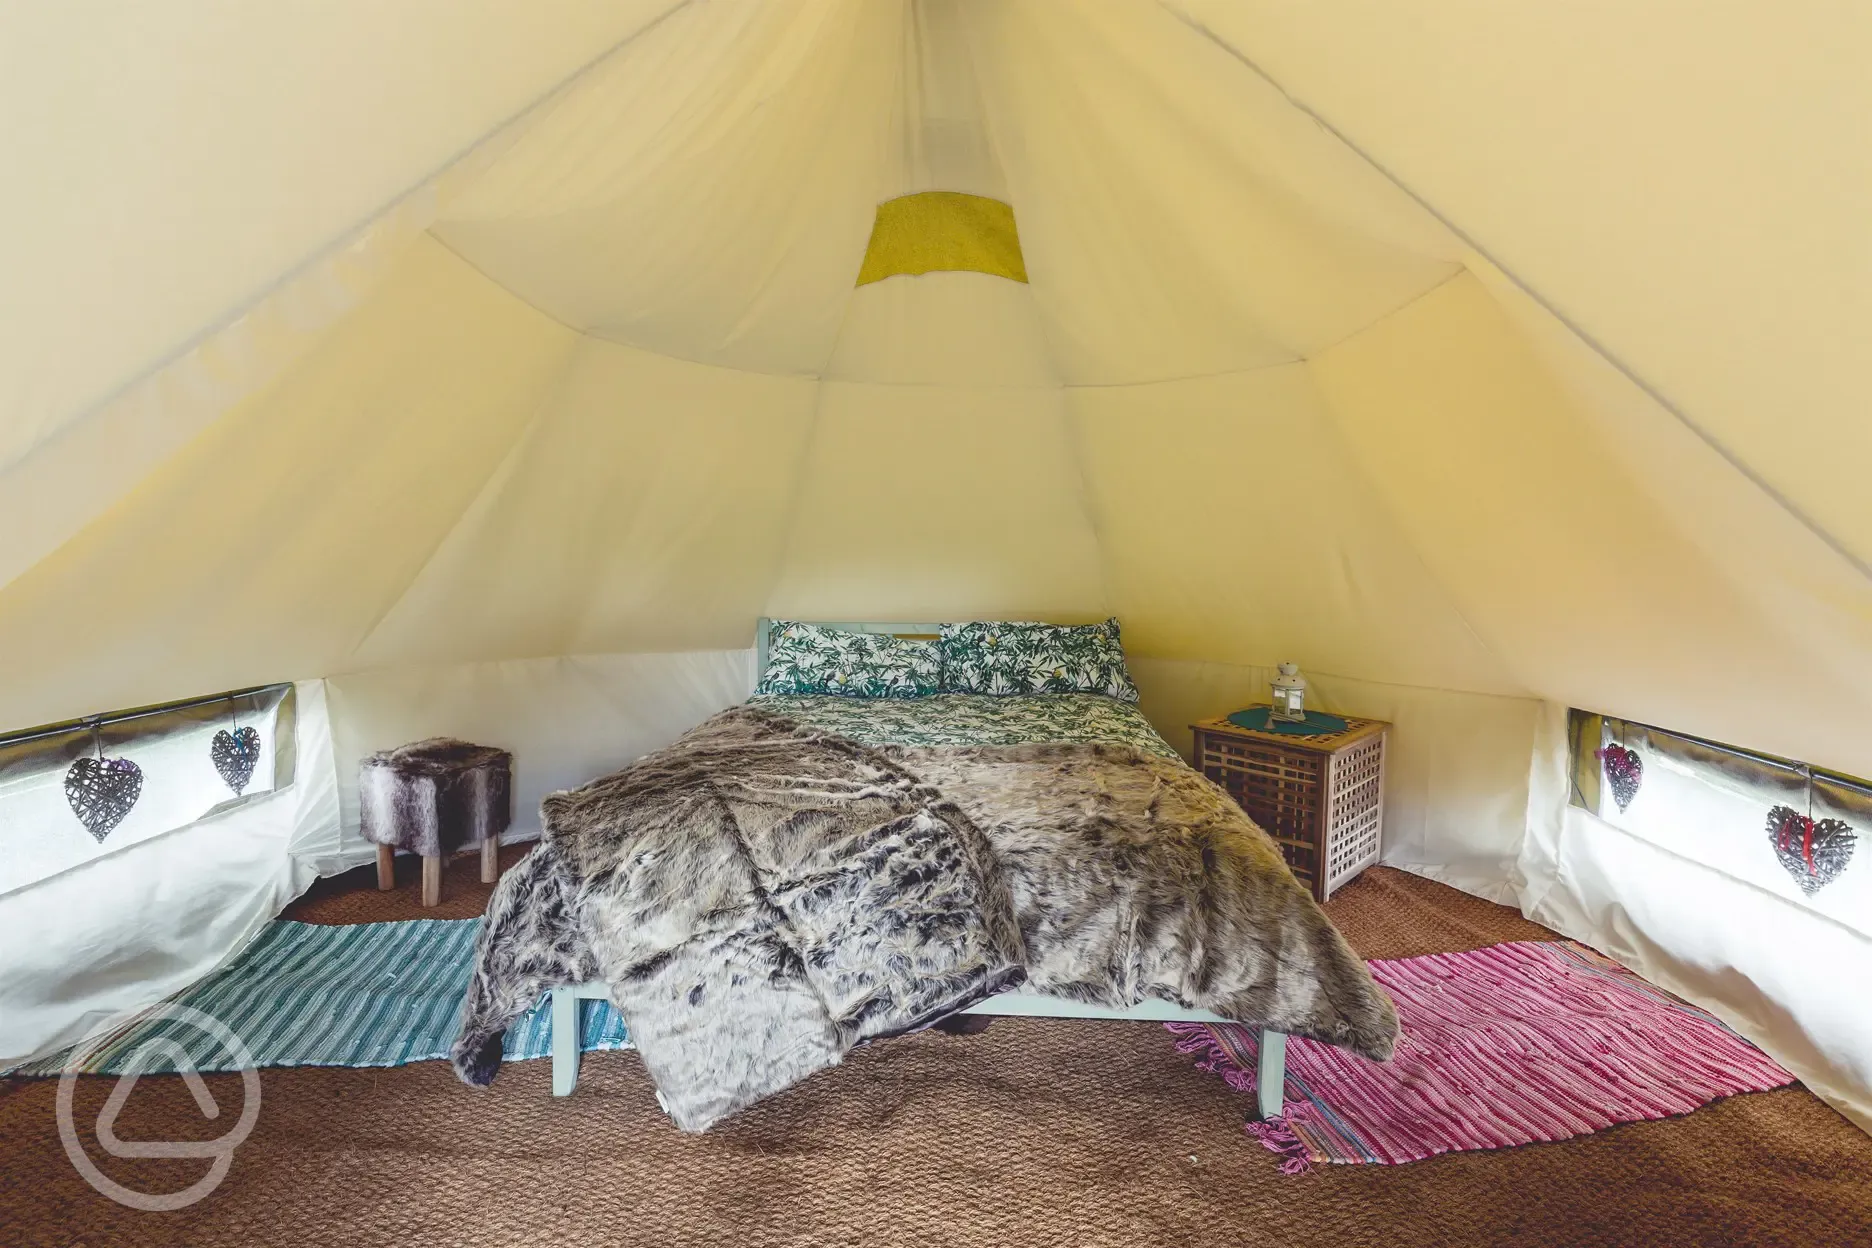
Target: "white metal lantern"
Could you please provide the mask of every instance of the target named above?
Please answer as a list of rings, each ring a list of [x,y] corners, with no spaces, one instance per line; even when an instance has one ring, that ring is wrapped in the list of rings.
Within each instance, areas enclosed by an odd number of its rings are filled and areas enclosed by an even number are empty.
[[[1278,665],[1278,675],[1272,682],[1272,703],[1270,714],[1272,720],[1290,722],[1305,722],[1304,704],[1306,681],[1300,674],[1296,663],[1284,662]]]

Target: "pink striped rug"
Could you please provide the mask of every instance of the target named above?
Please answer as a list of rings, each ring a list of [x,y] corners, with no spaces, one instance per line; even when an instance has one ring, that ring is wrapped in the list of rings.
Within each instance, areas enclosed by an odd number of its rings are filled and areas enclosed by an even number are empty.
[[[1249,1123],[1249,1132],[1284,1159],[1281,1170],[1299,1174],[1316,1162],[1397,1164],[1443,1153],[1565,1139],[1620,1123],[1684,1114],[1723,1096],[1786,1086],[1794,1077],[1712,1016],[1648,984],[1612,960],[1573,942],[1518,942],[1472,951],[1369,963],[1397,1006],[1403,1032],[1392,1062],[1379,1064],[1318,1042],[1295,1038],[1288,1043],[1285,1119]],[[1170,1023],[1181,1051],[1200,1055],[1199,1065],[1239,1090],[1252,1092],[1257,1045],[1253,1030],[1229,1024]]]

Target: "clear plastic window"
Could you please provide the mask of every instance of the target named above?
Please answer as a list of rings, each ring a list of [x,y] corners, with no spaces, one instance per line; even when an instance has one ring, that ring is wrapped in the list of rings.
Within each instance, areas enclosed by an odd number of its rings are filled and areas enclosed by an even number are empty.
[[[0,736],[0,895],[291,786],[294,770],[294,698],[291,684],[281,684]]]

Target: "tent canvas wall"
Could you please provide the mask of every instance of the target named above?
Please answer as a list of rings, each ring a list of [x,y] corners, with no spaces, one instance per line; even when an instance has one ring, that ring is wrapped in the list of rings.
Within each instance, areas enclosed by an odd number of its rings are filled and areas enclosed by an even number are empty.
[[[1872,157],[1864,16],[1820,0],[1774,7],[1261,0],[595,0],[275,6],[112,0],[88,6],[16,6],[0,17],[0,152],[15,192],[0,208],[0,725],[13,728],[279,680],[299,680],[300,779],[276,798],[90,860],[0,896],[6,975],[0,1058],[47,1049],[209,970],[313,876],[362,860],[353,778],[363,752],[451,731],[516,750],[520,830],[543,794],[624,762],[747,693],[754,618],[1121,618],[1149,715],[1166,732],[1261,694],[1273,662],[1299,660],[1329,707],[1396,721],[1386,860],[1522,908],[1722,1012],[1860,1122],[1872,1122],[1872,1006],[1833,993],[1842,968],[1872,968],[1872,917],[1834,914],[1656,845],[1566,804],[1564,708],[1601,710],[1862,775],[1872,772],[1871,380],[1858,349],[1872,323]],[[1756,689],[1768,679],[1794,714],[1762,715]]]

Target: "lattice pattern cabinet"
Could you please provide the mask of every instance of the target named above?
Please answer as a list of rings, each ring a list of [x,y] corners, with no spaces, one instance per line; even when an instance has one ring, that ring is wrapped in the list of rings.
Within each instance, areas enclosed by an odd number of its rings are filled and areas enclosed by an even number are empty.
[[[1389,723],[1348,717],[1345,731],[1309,737],[1242,728],[1222,717],[1193,724],[1195,766],[1224,789],[1276,841],[1295,876],[1321,902],[1381,857],[1385,756]]]

